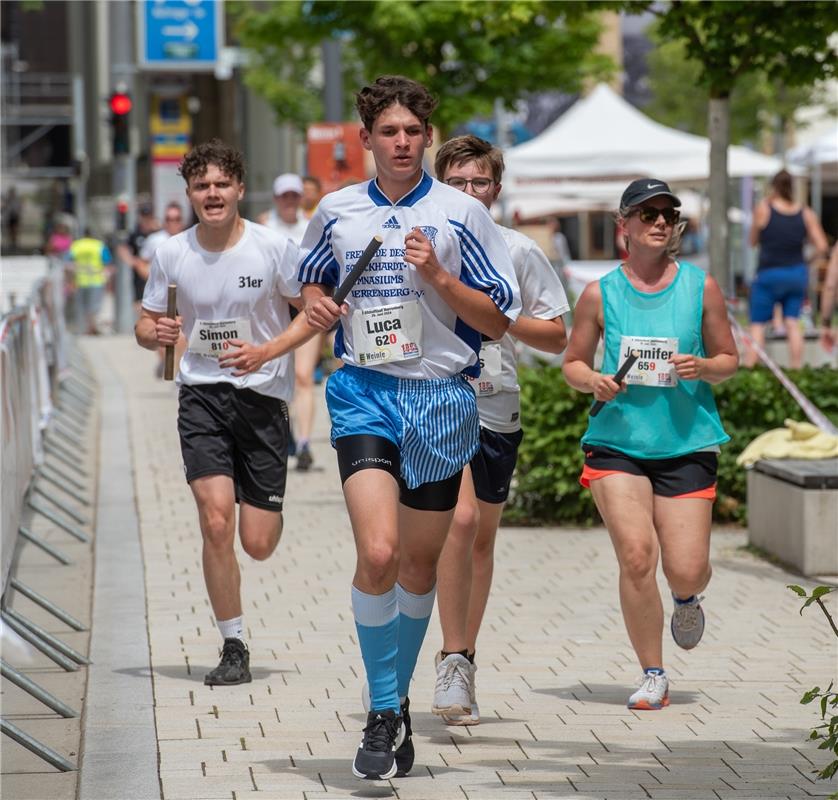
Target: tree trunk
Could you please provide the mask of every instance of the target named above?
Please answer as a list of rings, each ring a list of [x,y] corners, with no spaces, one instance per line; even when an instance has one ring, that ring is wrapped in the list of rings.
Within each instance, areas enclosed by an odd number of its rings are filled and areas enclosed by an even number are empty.
[[[723,293],[729,297],[733,297],[733,280],[730,270],[728,217],[728,182],[727,155],[730,135],[729,97],[710,97],[708,108],[708,131],[710,139],[710,177],[709,182],[710,216],[709,245],[710,271],[717,281]]]

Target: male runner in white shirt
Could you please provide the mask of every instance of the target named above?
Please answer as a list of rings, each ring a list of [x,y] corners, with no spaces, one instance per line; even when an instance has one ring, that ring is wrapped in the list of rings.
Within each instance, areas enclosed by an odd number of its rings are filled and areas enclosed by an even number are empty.
[[[402,77],[385,76],[359,91],[355,101],[364,126],[359,133],[364,147],[373,154],[378,177],[329,194],[321,200],[304,237],[299,275],[310,324],[325,330],[340,321],[334,349],[345,365],[329,377],[327,399],[346,501],[356,541],[357,560],[352,589],[352,605],[371,698],[367,724],[353,763],[353,773],[360,778],[385,779],[410,771],[414,759],[407,692],[434,602],[437,561],[456,505],[462,470],[477,449],[478,422],[475,397],[461,373],[476,371],[481,333],[499,339],[519,312],[518,287],[507,249],[487,210],[475,199],[433,180],[422,168],[423,155],[433,138],[429,119],[436,102],[422,85]],[[350,270],[375,233],[383,237],[383,244],[340,308],[331,299],[332,290]]]
[[[155,251],[135,333],[138,343],[149,350],[176,344],[181,328],[189,346],[178,368],[179,400],[178,427],[186,476],[196,501],[203,540],[203,567],[208,593],[223,642],[221,663],[204,677],[207,685],[229,685],[250,682],[249,651],[244,640],[239,568],[234,551],[236,501],[240,506],[238,534],[245,552],[259,561],[268,558],[277,546],[282,528],[282,509],[287,467],[288,422],[287,405],[293,393],[293,359],[283,354],[307,337],[304,314],[290,331],[289,302],[299,302],[300,285],[296,278],[297,246],[287,237],[241,218],[237,207],[244,194],[244,165],[240,152],[217,140],[196,147],[184,158],[179,171],[187,183],[186,194],[199,221],[195,226],[167,240]],[[168,284],[177,284],[178,319],[166,317]]]
[[[474,690],[476,642],[491,587],[495,538],[509,490],[522,437],[515,339],[544,352],[559,354],[566,348],[567,337],[562,315],[570,311],[566,294],[549,260],[533,240],[514,229],[498,226],[510,251],[521,293],[522,313],[499,341],[484,341],[481,351],[481,374],[473,382],[480,420],[480,448],[464,472],[454,517],[438,567],[438,605],[444,644],[436,659],[437,677],[432,711],[450,724],[476,724],[480,719]],[[439,180],[476,198],[489,209],[500,193],[504,165],[501,150],[474,135],[452,138],[439,149],[435,159],[435,172]]]

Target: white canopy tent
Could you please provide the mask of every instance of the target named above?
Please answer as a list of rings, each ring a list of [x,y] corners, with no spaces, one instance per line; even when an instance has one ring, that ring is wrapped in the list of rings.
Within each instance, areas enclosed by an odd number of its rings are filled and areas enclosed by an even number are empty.
[[[567,200],[575,196],[581,202],[591,190],[579,184],[596,180],[613,182],[609,188],[619,184],[619,189],[610,196],[610,209],[617,204],[621,190],[632,177],[652,176],[671,182],[692,183],[709,178],[710,139],[669,128],[652,120],[626,101],[605,84],[600,84],[590,95],[577,101],[565,114],[536,138],[505,151],[505,193],[507,206],[514,212],[517,205],[534,207],[535,198],[542,198],[544,211],[553,203],[555,213],[568,207]],[[781,160],[733,145],[728,149],[728,167],[731,177],[773,175],[783,167]]]

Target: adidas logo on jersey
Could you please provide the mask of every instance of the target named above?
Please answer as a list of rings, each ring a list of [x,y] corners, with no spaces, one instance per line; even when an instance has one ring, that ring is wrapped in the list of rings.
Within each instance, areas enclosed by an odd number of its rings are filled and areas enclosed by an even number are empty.
[[[401,227],[394,214],[383,224],[382,228],[387,229],[399,229]]]

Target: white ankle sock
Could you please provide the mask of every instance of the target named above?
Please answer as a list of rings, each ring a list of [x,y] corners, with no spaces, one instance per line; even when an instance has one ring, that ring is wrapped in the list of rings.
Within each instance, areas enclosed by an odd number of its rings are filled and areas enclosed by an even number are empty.
[[[218,628],[223,639],[236,638],[244,643],[243,628],[243,618],[240,616],[227,620],[216,620]]]

